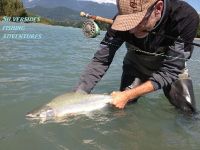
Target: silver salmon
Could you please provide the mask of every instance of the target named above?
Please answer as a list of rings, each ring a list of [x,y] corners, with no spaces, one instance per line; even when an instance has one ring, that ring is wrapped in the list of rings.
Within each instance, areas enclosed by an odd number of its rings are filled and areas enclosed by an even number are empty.
[[[50,102],[41,107],[30,112],[26,115],[27,118],[33,120],[40,120],[43,122],[50,120],[57,120],[55,119],[66,117],[67,115],[76,114],[82,114],[96,110],[104,107],[109,103],[111,103],[112,99],[111,95],[95,94],[73,93],[66,93],[55,98]]]

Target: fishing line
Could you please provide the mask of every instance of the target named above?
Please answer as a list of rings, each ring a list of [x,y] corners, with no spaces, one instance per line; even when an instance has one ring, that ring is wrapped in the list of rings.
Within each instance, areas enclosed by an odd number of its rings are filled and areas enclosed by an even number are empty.
[[[195,43],[193,42],[189,42],[184,40],[180,38],[175,38],[175,37],[164,34],[157,33],[155,32],[151,32],[151,31],[148,33],[155,35],[164,37],[169,39],[176,40],[176,41],[181,43],[185,43],[199,47],[200,47],[200,44]]]
[[[191,59],[176,57],[163,54],[154,53],[146,51],[144,51],[140,49],[134,49],[134,51],[142,53],[148,55],[154,56],[158,56],[165,57],[173,59],[174,57],[174,59],[178,59],[187,61],[190,60],[191,61],[200,63],[200,60],[196,59],[189,58]],[[102,41],[104,43],[109,45],[116,46],[118,47],[119,45],[114,44],[110,42]]]

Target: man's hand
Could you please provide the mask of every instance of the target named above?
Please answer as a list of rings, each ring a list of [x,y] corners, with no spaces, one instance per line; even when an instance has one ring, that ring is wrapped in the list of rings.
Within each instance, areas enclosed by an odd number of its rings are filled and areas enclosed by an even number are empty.
[[[116,93],[115,91],[111,93],[112,99],[113,99],[111,103],[112,104],[116,107],[120,109],[123,109],[129,100],[128,96],[126,95],[125,91],[123,92],[117,91]]]
[[[132,89],[121,92],[112,92],[111,95],[113,99],[111,103],[112,104],[116,107],[122,109],[123,109],[128,102],[129,100],[133,100],[135,98],[143,95],[154,91],[154,88],[152,83],[150,82],[152,81],[147,81],[143,83],[143,84],[136,87]]]

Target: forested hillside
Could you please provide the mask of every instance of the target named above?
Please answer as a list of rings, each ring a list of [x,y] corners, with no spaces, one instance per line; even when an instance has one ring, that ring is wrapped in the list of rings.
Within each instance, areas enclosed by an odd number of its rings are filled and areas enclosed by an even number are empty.
[[[23,5],[22,1],[20,0],[0,0],[0,16],[17,16],[21,17],[23,16],[27,16],[27,14]]]
[[[79,14],[80,14],[80,12],[72,10],[68,8],[64,7],[47,8],[46,7],[36,6],[37,7],[29,8],[26,9],[28,13],[36,14],[45,18],[51,19],[55,21],[60,21],[75,20],[79,20],[80,22],[80,18],[81,18]]]

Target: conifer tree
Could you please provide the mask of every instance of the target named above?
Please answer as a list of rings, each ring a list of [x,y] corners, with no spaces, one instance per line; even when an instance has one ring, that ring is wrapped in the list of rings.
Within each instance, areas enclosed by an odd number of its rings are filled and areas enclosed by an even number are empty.
[[[4,16],[2,15],[9,16],[19,16],[19,17],[23,16],[27,16],[26,12],[24,8],[23,4],[21,0],[0,0],[0,16]]]

